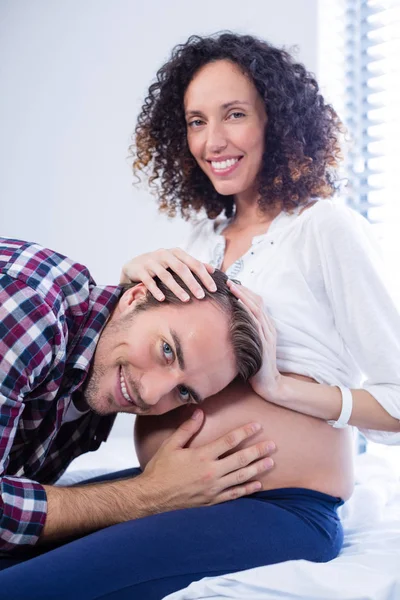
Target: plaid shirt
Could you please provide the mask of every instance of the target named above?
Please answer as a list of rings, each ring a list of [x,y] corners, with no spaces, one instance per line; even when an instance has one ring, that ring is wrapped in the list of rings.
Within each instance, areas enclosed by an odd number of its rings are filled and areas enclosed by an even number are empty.
[[[86,268],[57,253],[34,244],[0,238],[0,555],[7,555],[12,551],[25,550],[37,542],[45,522],[47,509],[46,495],[42,484],[51,484],[57,480],[74,458],[85,452],[96,450],[107,437],[114,421],[114,416],[101,417],[90,411],[75,421],[62,423],[72,399],[72,394],[81,388],[89,370],[99,336],[120,294],[118,287],[97,287]]]

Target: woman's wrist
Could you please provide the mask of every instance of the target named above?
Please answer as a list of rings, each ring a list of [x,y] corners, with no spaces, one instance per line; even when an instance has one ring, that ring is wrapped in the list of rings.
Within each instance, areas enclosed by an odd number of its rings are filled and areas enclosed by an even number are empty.
[[[270,402],[286,408],[325,420],[332,419],[337,419],[340,413],[341,401],[341,395],[339,389],[326,385],[322,385],[306,377],[291,374],[287,375],[280,374],[274,386],[268,390],[268,395],[264,398]],[[323,396],[325,402],[320,402]]]
[[[291,378],[285,375],[278,373],[274,380],[269,382],[267,387],[266,385],[263,390],[255,390],[259,395],[267,401],[279,405],[284,406],[287,400],[290,396],[290,388],[289,383]]]

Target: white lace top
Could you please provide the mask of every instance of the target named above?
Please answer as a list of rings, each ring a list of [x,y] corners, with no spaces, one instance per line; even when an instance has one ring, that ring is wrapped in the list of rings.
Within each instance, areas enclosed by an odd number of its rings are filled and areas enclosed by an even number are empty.
[[[340,384],[353,388],[362,388],[370,392],[393,417],[400,419],[400,315],[389,293],[385,283],[378,245],[369,223],[356,212],[331,200],[322,200],[300,213],[280,213],[272,223],[267,233],[253,238],[251,248],[226,271],[229,276],[236,279],[263,297],[265,307],[273,319],[277,330],[277,363],[280,371],[300,374],[311,377],[321,383]],[[226,218],[214,220],[202,219],[194,227],[184,249],[198,259],[220,267],[224,258],[225,242],[222,232],[229,222]],[[370,430],[361,430],[371,440],[387,444],[400,444],[400,433],[381,432]]]

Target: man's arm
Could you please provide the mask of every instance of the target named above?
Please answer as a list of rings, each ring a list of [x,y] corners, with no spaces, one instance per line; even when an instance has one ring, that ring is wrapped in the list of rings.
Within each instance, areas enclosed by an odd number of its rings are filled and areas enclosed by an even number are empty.
[[[259,431],[260,426],[254,423],[241,427],[202,447],[192,449],[184,447],[200,428],[204,418],[202,411],[196,411],[197,415],[187,421],[166,441],[148,464],[143,474],[134,478],[65,488],[61,487],[44,486],[48,505],[46,521],[39,540],[40,545],[83,535],[108,526],[162,512],[191,507],[210,505],[234,499],[257,491],[262,487],[258,481],[247,481],[268,468],[263,461],[269,451],[267,442],[262,442],[223,458],[226,452],[233,450],[243,441]]]
[[[11,473],[10,462],[16,438],[24,433],[21,421],[25,408],[24,401],[35,387],[46,379],[57,362],[58,351],[63,341],[62,327],[51,308],[37,292],[21,281],[4,274],[0,278],[0,552],[11,552],[18,547],[35,545],[42,530],[46,516],[46,495],[42,485],[28,477],[18,476]]]

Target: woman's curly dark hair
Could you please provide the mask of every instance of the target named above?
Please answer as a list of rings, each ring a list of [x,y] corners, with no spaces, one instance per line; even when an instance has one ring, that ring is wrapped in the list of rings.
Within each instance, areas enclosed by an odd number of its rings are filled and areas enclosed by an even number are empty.
[[[204,207],[209,218],[214,218],[224,211],[228,217],[232,215],[235,198],[217,193],[210,181],[197,164],[189,151],[184,110],[184,93],[197,71],[206,64],[219,60],[228,60],[238,65],[241,70],[250,77],[264,102],[267,116],[265,147],[259,179],[259,206],[265,210],[280,203],[283,209],[290,210],[305,203],[312,198],[324,198],[332,196],[335,190],[335,172],[341,157],[339,139],[342,124],[333,108],[324,101],[315,78],[287,52],[252,36],[226,32],[205,37],[191,36],[186,43],[175,47],[169,60],[159,70],[142,107],[135,130],[135,142],[131,147],[134,173],[144,172],[149,178],[149,184],[159,197],[160,209],[174,217],[178,208],[185,219]]]

